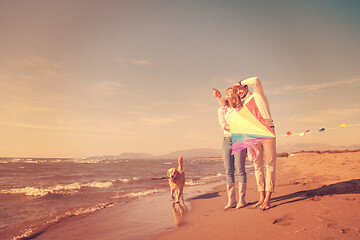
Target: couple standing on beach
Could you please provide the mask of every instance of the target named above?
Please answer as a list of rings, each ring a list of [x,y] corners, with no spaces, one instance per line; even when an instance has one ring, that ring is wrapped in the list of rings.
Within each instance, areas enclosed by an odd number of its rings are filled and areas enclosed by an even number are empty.
[[[224,164],[226,175],[228,202],[224,209],[235,208],[241,208],[247,206],[245,201],[247,177],[245,169],[245,160],[247,152],[252,153],[257,152],[254,162],[254,166],[256,181],[260,197],[259,201],[254,206],[256,209],[258,207],[263,210],[271,208],[270,203],[271,195],[274,190],[275,182],[276,148],[276,142],[275,138],[271,138],[250,147],[232,155],[232,136],[230,132],[229,121],[240,109],[252,99],[254,99],[255,103],[266,123],[274,131],[274,125],[271,116],[268,102],[263,90],[261,82],[259,78],[253,77],[241,81],[226,90],[224,99],[219,91],[215,89],[213,94],[218,100],[221,106],[218,111],[220,125],[224,130],[224,139],[222,149]],[[239,201],[236,203],[235,182],[235,173],[239,179]],[[253,92],[249,91],[248,86],[253,87]],[[264,173],[264,161],[265,162],[266,176]]]

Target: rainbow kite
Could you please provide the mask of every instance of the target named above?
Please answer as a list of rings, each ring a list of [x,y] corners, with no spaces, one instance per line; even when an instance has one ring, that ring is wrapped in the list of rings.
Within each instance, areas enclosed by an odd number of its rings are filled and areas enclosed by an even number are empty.
[[[275,138],[275,133],[269,126],[261,115],[255,103],[254,97],[231,118],[229,122],[230,127],[230,131],[232,135],[232,155],[244,149],[261,142],[266,140],[270,138]]]

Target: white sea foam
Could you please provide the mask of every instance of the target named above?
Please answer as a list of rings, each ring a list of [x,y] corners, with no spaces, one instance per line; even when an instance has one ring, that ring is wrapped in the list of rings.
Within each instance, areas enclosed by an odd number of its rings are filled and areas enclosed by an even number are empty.
[[[50,193],[61,194],[70,194],[76,192],[83,187],[102,188],[108,188],[112,186],[113,185],[112,181],[103,182],[95,181],[93,182],[83,184],[76,182],[71,184],[63,185],[57,185],[53,187],[49,187],[45,188],[34,187],[16,188],[8,190],[2,190],[1,193],[20,194],[24,194],[28,196],[42,197]]]
[[[186,186],[190,186],[189,187],[193,186],[202,185],[206,184],[209,180],[213,180],[219,178],[223,176],[223,174],[219,173],[217,175],[213,176],[208,176],[197,179],[196,181],[192,180],[188,180],[185,182]]]
[[[135,177],[133,178],[121,178],[116,180],[122,182],[124,183],[127,183],[131,181],[135,181],[141,179],[139,177]]]
[[[73,161],[77,163],[92,164],[99,163],[103,160],[97,159],[77,159]]]
[[[63,160],[59,159],[41,159],[23,158],[11,158],[9,159],[2,159],[1,158],[0,163],[22,163],[31,164],[48,163],[56,163],[63,162]]]
[[[108,188],[112,186],[113,185],[112,181],[102,182],[95,181],[95,182],[88,183],[86,184],[81,185],[85,187],[101,188]]]
[[[152,189],[150,190],[143,191],[137,192],[133,192],[120,196],[121,198],[132,197],[140,197],[152,194],[162,192],[166,190]]]
[[[46,222],[44,226],[50,225],[60,221],[69,217],[76,216],[83,214],[94,212],[101,209],[115,206],[114,204],[110,203],[100,203],[102,204],[97,204],[96,206],[85,208],[81,208],[70,211],[68,211],[64,214],[56,217],[47,221]],[[22,235],[14,237],[11,239],[14,240],[24,239],[30,238],[40,230],[42,229],[33,229],[29,228],[23,230]]]
[[[190,180],[191,181],[186,181],[185,184],[186,186],[190,186],[203,185],[206,183],[204,182],[197,182]]]
[[[23,160],[21,159],[2,159],[1,158],[0,163],[13,163],[20,162]]]
[[[29,238],[33,233],[33,230],[31,229],[25,229],[22,235],[20,236],[13,237],[12,240],[16,240],[25,238]]]
[[[66,212],[63,216],[58,216],[55,220],[56,222],[64,218],[72,216],[76,216],[79,215],[93,212],[107,207],[111,207],[115,205],[111,203],[104,204],[104,203],[102,204],[98,204],[97,206],[86,208],[81,208],[71,211]]]
[[[118,181],[125,183],[131,182],[129,181],[132,179],[126,178],[122,179],[118,179]]]
[[[209,176],[201,178],[201,179],[206,180],[210,180],[216,178],[222,177],[224,175],[220,173],[216,174],[218,175],[213,176]]]

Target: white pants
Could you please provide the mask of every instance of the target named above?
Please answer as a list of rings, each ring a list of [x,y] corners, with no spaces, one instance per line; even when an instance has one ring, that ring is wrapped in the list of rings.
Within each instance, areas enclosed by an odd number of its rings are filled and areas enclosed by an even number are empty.
[[[259,192],[264,191],[273,192],[275,188],[275,181],[276,159],[276,138],[271,138],[260,143],[255,146],[259,151],[259,155],[258,159],[254,163],[254,167],[256,180]],[[264,174],[264,164],[265,162],[265,167],[266,177]]]

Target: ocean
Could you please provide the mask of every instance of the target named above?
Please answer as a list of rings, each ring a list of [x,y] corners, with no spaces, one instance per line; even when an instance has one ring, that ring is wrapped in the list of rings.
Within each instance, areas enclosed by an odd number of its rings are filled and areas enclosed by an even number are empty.
[[[0,164],[0,239],[5,240],[30,239],[40,234],[43,230],[64,220],[74,216],[84,215],[119,205],[126,206],[139,199],[151,197],[169,192],[168,180],[151,180],[151,178],[166,176],[167,169],[172,167],[177,168],[177,160],[160,159],[156,160],[142,159],[117,160],[104,158],[100,159],[68,159],[22,158],[1,158]],[[223,183],[226,179],[222,159],[206,159],[184,159],[184,165],[186,176],[186,181],[184,197],[187,197],[187,189],[191,189]],[[248,173],[252,170],[248,164]]]

